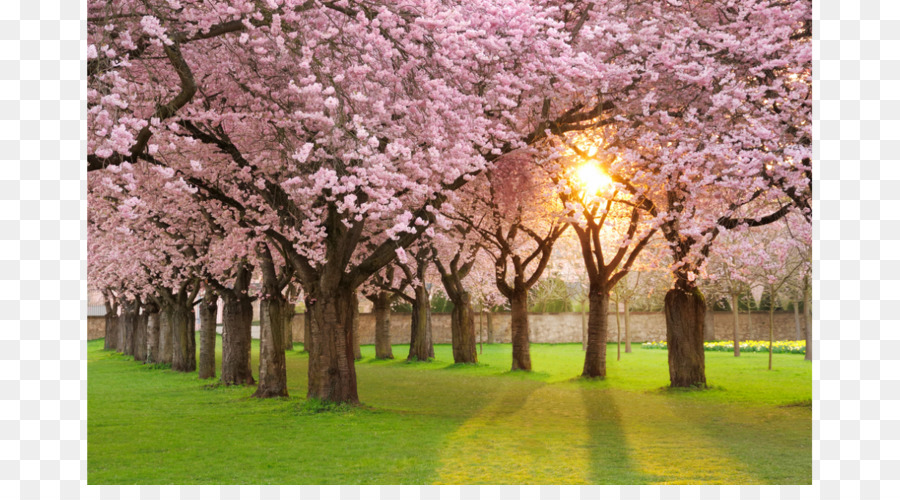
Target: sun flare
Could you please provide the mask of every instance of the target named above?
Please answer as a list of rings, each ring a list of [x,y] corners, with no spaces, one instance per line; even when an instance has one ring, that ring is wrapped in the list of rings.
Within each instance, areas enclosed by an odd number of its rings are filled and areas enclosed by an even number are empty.
[[[600,163],[596,160],[588,160],[577,168],[575,175],[577,183],[585,195],[597,195],[599,191],[605,188],[612,182],[611,179],[603,170]]]

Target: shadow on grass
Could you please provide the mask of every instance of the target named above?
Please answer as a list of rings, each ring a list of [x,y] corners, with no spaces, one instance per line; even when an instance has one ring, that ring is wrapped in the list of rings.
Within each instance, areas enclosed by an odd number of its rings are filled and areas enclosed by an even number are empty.
[[[580,379],[582,383],[580,389],[588,420],[587,425],[590,437],[588,446],[590,454],[590,478],[594,484],[651,484],[661,481],[658,476],[642,472],[632,459],[627,444],[626,435],[622,428],[621,415],[614,398],[610,394],[610,389],[602,388],[603,380]]]
[[[683,417],[691,422],[700,433],[722,453],[743,464],[749,473],[762,484],[812,484],[812,426],[811,401],[801,401],[796,403],[772,407],[749,407],[742,405],[730,405],[686,402],[680,412]]]

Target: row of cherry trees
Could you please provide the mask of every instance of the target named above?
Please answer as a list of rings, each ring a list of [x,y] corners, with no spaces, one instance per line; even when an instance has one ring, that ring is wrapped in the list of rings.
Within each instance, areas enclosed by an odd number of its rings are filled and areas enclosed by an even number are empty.
[[[485,280],[475,254],[488,258],[495,285],[513,309],[513,369],[530,369],[526,295],[545,269],[554,243],[569,226],[577,233],[589,283],[590,318],[584,376],[605,377],[606,310],[610,293],[657,232],[665,237],[676,282],[666,299],[671,384],[705,385],[702,344],[703,304],[696,282],[719,234],[772,223],[792,213],[809,222],[811,4],[808,0],[774,3],[760,0],[702,1],[481,1],[413,0],[404,2],[287,0],[251,1],[145,0],[89,3],[88,73],[90,256],[92,282],[121,301],[126,323],[146,304],[148,331],[159,331],[156,357],[178,369],[193,369],[189,306],[201,296],[207,312],[219,297],[224,303],[222,383],[254,383],[249,364],[251,297],[257,294],[268,326],[262,329],[258,396],[284,396],[285,298],[302,288],[308,312],[308,398],[357,403],[354,330],[358,291],[385,301],[393,293],[416,305],[410,358],[431,358],[425,272],[433,262],[454,306],[454,357],[461,362],[475,361],[470,293],[463,278]],[[201,313],[201,367],[208,366],[216,333],[207,313]],[[601,187],[581,181],[575,171],[586,161],[594,161],[611,181]],[[133,350],[144,344],[139,320],[119,339]],[[262,286],[254,293],[249,287],[255,275]]]

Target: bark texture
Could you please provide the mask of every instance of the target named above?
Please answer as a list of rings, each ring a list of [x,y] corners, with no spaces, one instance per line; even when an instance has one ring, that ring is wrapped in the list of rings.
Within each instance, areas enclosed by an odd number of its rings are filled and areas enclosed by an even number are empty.
[[[306,311],[304,314],[304,325],[302,342],[303,346],[303,352],[309,352],[309,347],[313,337],[312,332],[313,331],[312,314],[310,310],[310,306],[308,303],[306,306]]]
[[[411,334],[409,354],[407,359],[413,361],[427,361],[433,357],[433,347],[431,344],[431,337],[429,317],[430,309],[430,299],[424,285],[415,287],[412,305],[411,330]]]
[[[119,316],[116,310],[107,304],[107,311],[105,315],[105,327],[104,350],[117,350],[119,333]]]
[[[358,361],[362,359],[359,331],[360,316],[359,315],[359,304],[358,295],[354,293],[351,297],[351,318],[354,359]]]
[[[669,290],[665,297],[665,310],[667,337],[668,361],[671,387],[706,387],[705,366],[705,359],[703,347],[706,306],[702,294],[695,288],[685,285]]]
[[[259,398],[288,397],[286,374],[284,319],[284,310],[287,303],[282,293],[282,289],[268,245],[260,243],[257,249],[260,270],[262,275],[262,298],[260,302],[260,334],[259,379],[258,386],[253,396]]]
[[[604,293],[592,291],[589,297],[589,306],[586,350],[582,376],[589,378],[606,378],[606,346],[608,335],[608,328],[609,296],[608,292]]]
[[[295,314],[295,304],[285,300],[283,304],[283,310],[282,314],[283,322],[283,331],[284,339],[283,344],[285,350],[293,350],[293,321]]]
[[[199,378],[204,379],[215,378],[216,374],[215,352],[216,338],[216,323],[218,308],[218,296],[207,288],[200,306],[200,348],[198,368],[198,374]]]
[[[283,319],[284,303],[282,298],[276,297],[262,300],[260,304],[260,358],[258,387],[253,396],[259,398],[288,397],[286,374],[286,365],[283,341],[284,337],[284,323]]]
[[[250,366],[251,328],[253,311],[251,299],[245,294],[239,293],[223,294],[224,305],[223,313],[222,356],[222,372],[220,378],[221,383],[227,385],[251,385],[255,383]]]
[[[451,316],[451,334],[454,363],[477,363],[477,357],[474,314],[471,303],[471,297],[469,292],[464,291],[456,297],[451,297],[454,306]]]
[[[147,350],[146,363],[159,363],[159,349],[160,327],[160,310],[158,306],[154,301],[146,305],[148,311],[147,330]]]
[[[172,327],[173,309],[169,304],[163,304],[160,309],[159,317],[160,325],[160,330],[158,344],[159,353],[158,364],[171,364],[173,359],[173,331]]]
[[[121,349],[116,349],[125,354],[134,356],[135,329],[137,328],[140,305],[137,300],[123,300],[123,313],[119,323],[120,330],[119,341]]]
[[[311,398],[333,402],[359,404],[354,361],[352,334],[352,296],[356,292],[345,287],[336,287],[326,292],[317,289],[312,291],[313,296],[307,314],[311,314],[312,329],[307,336],[309,341],[308,389],[307,398]]]
[[[134,341],[134,360],[137,361],[145,362],[147,358],[148,326],[149,313],[147,312],[146,307],[143,307],[137,317],[137,321],[135,326]]]
[[[172,369],[176,371],[185,372],[191,372],[196,370],[196,351],[194,327],[194,322],[195,318],[190,302],[183,298],[179,298],[178,303],[174,306],[172,315],[173,349]]]
[[[520,370],[531,371],[529,327],[528,321],[527,298],[527,290],[516,289],[510,298],[511,304],[511,326],[512,348],[512,371]]]
[[[472,364],[477,363],[476,336],[474,313],[471,302],[471,295],[464,287],[462,280],[470,271],[474,262],[474,258],[460,266],[459,261],[459,255],[451,261],[450,266],[444,266],[439,260],[435,260],[445,292],[453,305],[451,313],[451,340],[454,363],[463,363]]]
[[[390,334],[391,321],[390,296],[389,292],[382,291],[369,297],[374,306],[373,309],[375,316],[375,343],[376,359],[393,359]]]

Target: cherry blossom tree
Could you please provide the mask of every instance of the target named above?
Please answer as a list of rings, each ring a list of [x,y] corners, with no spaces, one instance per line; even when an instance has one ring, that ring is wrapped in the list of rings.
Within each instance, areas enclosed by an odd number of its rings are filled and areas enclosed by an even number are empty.
[[[551,257],[554,243],[568,227],[561,219],[561,213],[552,188],[547,179],[533,173],[534,166],[530,155],[518,154],[508,156],[491,172],[484,175],[480,182],[469,186],[466,201],[476,207],[470,214],[456,213],[447,216],[465,225],[481,238],[484,250],[494,261],[496,285],[499,291],[511,303],[511,330],[513,349],[512,370],[531,371],[530,347],[528,319],[528,293],[541,277]]]

